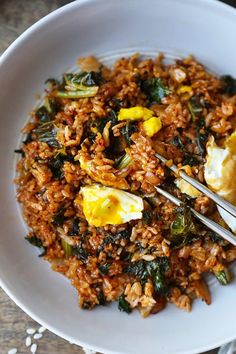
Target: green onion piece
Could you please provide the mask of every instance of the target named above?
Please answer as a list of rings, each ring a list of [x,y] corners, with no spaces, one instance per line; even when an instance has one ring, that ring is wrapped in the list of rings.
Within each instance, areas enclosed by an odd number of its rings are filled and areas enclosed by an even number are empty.
[[[117,166],[117,169],[121,170],[122,169],[128,167],[133,161],[132,157],[126,153],[119,162]]]
[[[65,257],[68,258],[72,255],[72,246],[69,244],[63,239],[61,240],[61,244],[65,254]]]
[[[215,273],[215,276],[218,281],[221,285],[226,285],[231,281],[232,277],[232,276],[230,272],[226,267],[225,269]]]
[[[85,90],[70,91],[66,92],[62,91],[57,91],[56,94],[57,97],[71,99],[81,98],[92,97],[96,95],[98,91],[99,87],[97,86],[93,87],[90,87]]]

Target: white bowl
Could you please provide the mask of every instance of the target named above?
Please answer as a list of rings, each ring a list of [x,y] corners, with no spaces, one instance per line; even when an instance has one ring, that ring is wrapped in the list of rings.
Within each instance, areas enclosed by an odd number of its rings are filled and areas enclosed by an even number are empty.
[[[1,195],[0,216],[1,229],[0,234],[0,275],[2,286],[10,297],[26,312],[37,321],[58,335],[70,341],[102,352],[148,354],[195,353],[215,347],[236,337],[234,322],[236,317],[235,295],[236,283],[223,288],[212,281],[211,287],[213,303],[209,308],[203,303],[196,301],[190,314],[181,311],[170,305],[161,313],[143,320],[137,312],[129,316],[118,311],[116,305],[98,308],[93,311],[83,311],[78,308],[76,291],[64,277],[52,271],[47,263],[38,258],[34,249],[23,240],[26,230],[17,208],[13,183],[15,163],[13,150],[18,146],[20,130],[24,124],[31,108],[35,103],[35,94],[42,92],[45,79],[57,76],[75,64],[77,58],[90,54],[100,55],[107,62],[112,61],[120,55],[127,55],[138,50],[151,55],[156,52],[163,51],[170,57],[192,53],[212,70],[221,73],[236,75],[236,51],[235,47],[236,29],[236,10],[219,2],[210,0],[82,0],[70,4],[52,13],[34,25],[18,38],[2,56],[0,60],[0,85],[1,89],[0,102]]]

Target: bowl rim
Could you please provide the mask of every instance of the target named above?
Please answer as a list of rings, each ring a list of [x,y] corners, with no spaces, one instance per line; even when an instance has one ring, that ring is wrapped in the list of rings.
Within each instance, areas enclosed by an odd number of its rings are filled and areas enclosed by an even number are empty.
[[[41,29],[47,22],[56,18],[62,14],[64,14],[75,8],[92,3],[99,2],[110,1],[108,0],[75,0],[51,12],[37,21],[29,27],[8,46],[0,56],[0,72],[4,64],[8,59],[21,44],[28,40],[28,37],[35,34],[35,32]],[[104,348],[95,345],[91,345],[83,340],[73,338],[52,326],[47,324],[39,315],[31,311],[26,304],[21,301],[0,277],[0,286],[4,291],[16,305],[35,321],[56,335],[74,344],[99,352],[103,352]],[[191,1],[196,6],[207,7],[208,11],[214,9],[222,11],[222,16],[232,16],[236,19],[236,9],[230,5],[218,0],[198,0],[197,4],[194,0],[176,0],[179,2],[184,3],[188,3]],[[236,338],[236,334],[224,339],[204,346],[200,348],[201,352],[207,351],[220,346],[235,339]],[[195,354],[197,349],[190,349],[182,352],[181,354]],[[114,350],[106,350],[106,354],[122,354]],[[121,2],[126,0],[115,0]]]

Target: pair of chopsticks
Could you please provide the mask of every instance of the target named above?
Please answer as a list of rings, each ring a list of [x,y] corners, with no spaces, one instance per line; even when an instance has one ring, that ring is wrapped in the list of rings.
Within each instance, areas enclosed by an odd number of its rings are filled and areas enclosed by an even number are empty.
[[[168,166],[171,170],[187,182],[200,191],[212,200],[219,206],[229,213],[234,217],[236,217],[236,207],[213,192],[205,186],[193,178],[187,175],[184,171],[180,170],[176,166],[172,164],[171,166]],[[192,208],[191,207],[191,211],[194,215],[197,218],[210,229],[231,243],[236,246],[236,236],[228,230],[223,227],[212,220],[206,217]],[[156,191],[174,203],[175,205],[180,206],[182,203],[182,201],[166,191],[158,187],[155,187]],[[155,156],[162,162],[167,165],[168,160],[161,155],[155,152]]]

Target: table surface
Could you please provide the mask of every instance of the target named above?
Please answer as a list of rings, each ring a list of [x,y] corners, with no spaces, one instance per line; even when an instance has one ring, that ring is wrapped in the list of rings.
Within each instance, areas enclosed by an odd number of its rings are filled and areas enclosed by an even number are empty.
[[[32,24],[44,16],[57,8],[72,1],[64,0],[0,0],[0,54],[27,28]],[[14,304],[14,302],[0,289],[0,354],[7,353],[10,348],[18,348],[18,352],[22,354],[30,353],[30,349],[25,347],[26,329],[32,327],[38,329],[39,325]],[[73,345],[58,337],[53,333],[46,331],[41,339],[37,341],[38,347],[37,354],[44,354],[48,353],[53,354],[84,354],[84,352],[80,347]],[[227,0],[226,2],[235,6],[235,0]],[[213,350],[206,353],[215,354],[217,350]]]

